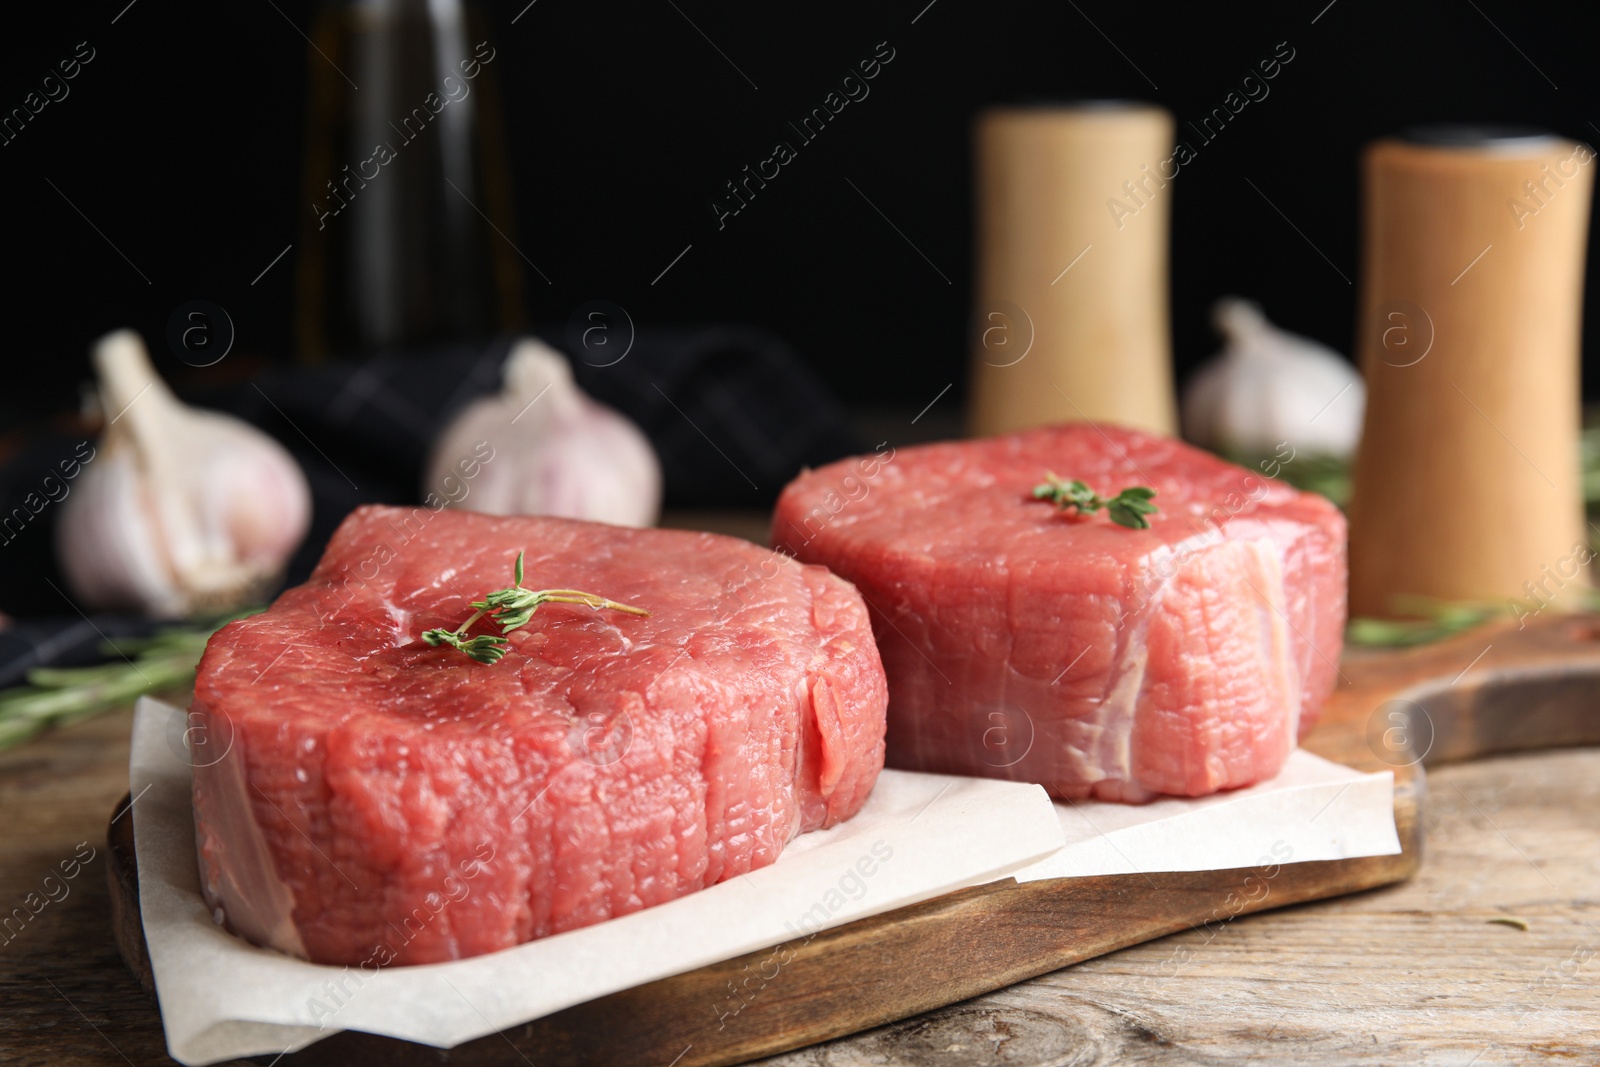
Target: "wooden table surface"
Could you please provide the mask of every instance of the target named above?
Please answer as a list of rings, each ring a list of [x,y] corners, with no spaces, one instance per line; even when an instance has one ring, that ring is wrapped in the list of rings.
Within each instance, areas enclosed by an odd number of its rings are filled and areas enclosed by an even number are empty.
[[[765,1062],[786,1067],[1026,1065],[1271,1063],[1317,1065],[1360,1063],[1489,1065],[1539,1062],[1600,1065],[1600,750],[1584,749],[1505,757],[1431,771],[1428,778],[1425,863],[1419,878],[1397,887],[1235,920],[1211,935],[1189,931],[1063,970],[960,1005]],[[130,712],[120,712],[49,734],[0,756],[0,908],[46,904],[24,925],[0,934],[0,1064],[167,1064],[158,1012],[123,966],[111,941],[104,864],[105,820],[126,787]],[[63,863],[88,856],[71,881],[44,881]],[[1525,920],[1528,930],[1488,921],[1496,916]]]

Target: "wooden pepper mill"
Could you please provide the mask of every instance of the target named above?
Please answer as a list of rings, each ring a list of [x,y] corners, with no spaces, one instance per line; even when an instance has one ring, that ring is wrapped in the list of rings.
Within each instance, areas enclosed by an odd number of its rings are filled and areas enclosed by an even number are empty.
[[[1168,303],[1169,216],[1176,167],[1173,117],[1158,106],[1122,102],[1090,102],[1076,105],[993,109],[980,116],[975,129],[977,260],[971,367],[970,432],[980,436],[1061,421],[1095,419],[1166,433],[1175,432]]]
[[[1587,583],[1588,550],[1579,471],[1579,357],[1583,270],[1595,155],[1588,146],[1538,132],[1435,126],[1369,146],[1364,159],[1364,261],[1356,344],[1368,391],[1363,438],[1355,465],[1350,510],[1350,607],[1352,616],[1406,615],[1404,596],[1511,603],[1519,615],[1570,601]]]

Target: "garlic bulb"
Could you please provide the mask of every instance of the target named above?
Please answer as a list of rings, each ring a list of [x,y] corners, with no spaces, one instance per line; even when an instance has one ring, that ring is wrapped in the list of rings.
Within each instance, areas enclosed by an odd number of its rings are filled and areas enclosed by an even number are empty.
[[[125,329],[100,338],[93,351],[100,409],[107,421],[96,456],[84,468],[74,492],[66,499],[57,531],[57,556],[73,591],[89,607],[135,610],[154,617],[170,618],[240,607],[269,590],[308,529],[311,511],[309,485],[290,454],[267,435],[234,417],[189,408],[180,402],[157,375],[137,333]]]
[[[1361,433],[1366,391],[1358,371],[1336,352],[1316,342],[1279,330],[1266,319],[1257,305],[1231,296],[1217,302],[1213,311],[1214,323],[1226,341],[1223,352],[1195,372],[1184,391],[1182,406],[1183,435],[1190,441],[1215,450],[1244,455],[1269,454],[1282,442],[1309,453],[1346,457],[1353,454]]]
[[[525,338],[516,344],[503,367],[503,391],[469,405],[436,441],[422,490],[463,509],[496,514],[548,515],[632,526],[651,526],[658,516],[662,479],[660,465],[647,439],[627,418],[589,398],[577,387],[565,356],[539,341]]]

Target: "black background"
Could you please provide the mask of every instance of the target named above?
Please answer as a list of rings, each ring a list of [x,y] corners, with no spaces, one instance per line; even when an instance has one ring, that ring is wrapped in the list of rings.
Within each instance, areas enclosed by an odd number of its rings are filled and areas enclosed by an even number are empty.
[[[1483,0],[1395,4],[1364,0],[1209,5],[955,0],[757,5],[692,0],[519,0],[485,9],[509,131],[519,247],[553,282],[526,271],[529,318],[557,323],[590,298],[620,303],[640,326],[712,321],[756,323],[789,339],[847,403],[917,408],[964,374],[971,252],[969,129],[976,109],[993,102],[1096,96],[1156,100],[1183,120],[1206,112],[1283,41],[1295,59],[1174,183],[1173,323],[1179,375],[1215,348],[1206,311],[1225,292],[1255,297],[1280,324],[1349,351],[1357,269],[1357,155],[1365,141],[1422,120],[1526,122],[1594,143],[1596,7]],[[309,207],[300,192],[308,61],[306,0],[238,0],[232,3],[109,2],[16,6],[0,47],[0,108],[9,111],[83,40],[96,50],[62,102],[49,104],[0,155],[5,222],[6,385],[0,397],[0,430],[76,405],[90,341],[107,330],[131,324],[157,343],[173,308],[199,297],[228,309],[242,354],[289,359],[295,251],[250,283],[298,233]],[[862,102],[851,104],[749,207],[719,231],[708,202],[743,165],[753,163],[882,40],[896,51]],[[1598,296],[1591,262],[1586,339],[1592,352]],[[653,287],[650,282],[689,244],[690,251]]]

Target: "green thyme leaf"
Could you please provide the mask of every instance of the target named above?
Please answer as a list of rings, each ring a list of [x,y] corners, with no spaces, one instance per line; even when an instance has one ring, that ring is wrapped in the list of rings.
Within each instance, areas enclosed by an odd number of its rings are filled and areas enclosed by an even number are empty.
[[[428,644],[434,647],[445,644],[457,649],[479,662],[491,664],[502,658],[511,645],[504,638],[491,635],[481,635],[466,639],[460,633],[439,629],[425,631],[421,638]]]
[[[597,609],[608,609],[641,616],[650,614],[646,610],[613,601],[593,593],[568,589],[529,590],[521,587],[524,574],[523,553],[519,551],[514,566],[514,586],[487,593],[482,601],[471,602],[476,612],[455,630],[432,629],[422,633],[422,640],[430,646],[448,645],[461,651],[477,662],[492,664],[499,661],[511,647],[504,636],[486,635],[467,638],[466,633],[478,620],[486,616],[500,628],[503,635],[527,625],[542,604],[551,602],[581,604]]]
[[[1146,529],[1151,525],[1145,516],[1158,512],[1158,507],[1150,502],[1157,494],[1153,487],[1135,486],[1124,488],[1115,497],[1103,498],[1082,481],[1062,479],[1052,472],[1046,472],[1046,481],[1034,487],[1031,494],[1033,499],[1053,501],[1061,510],[1074,509],[1080,514],[1087,515],[1104,508],[1113,522],[1131,529]]]

